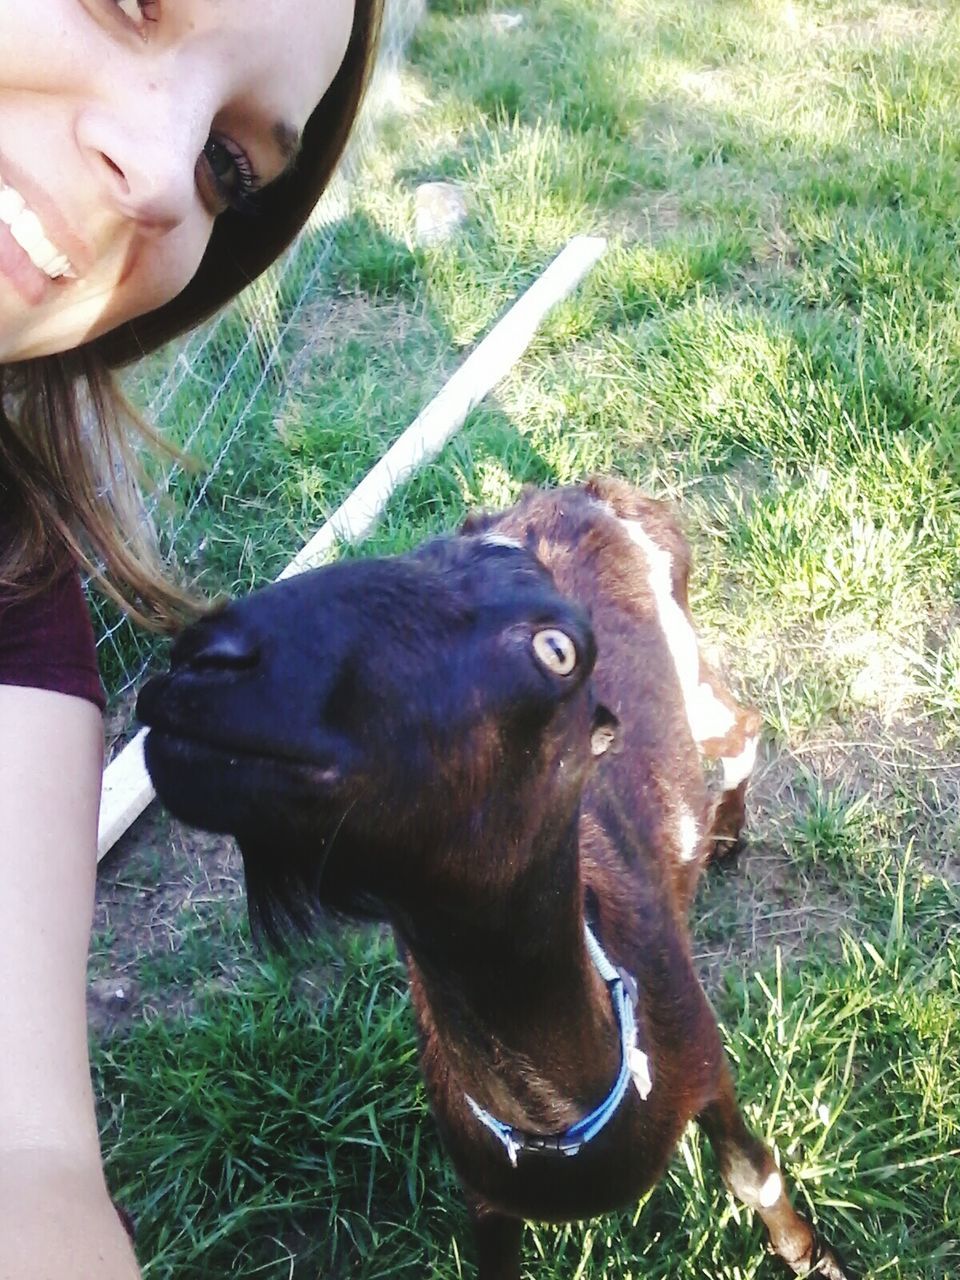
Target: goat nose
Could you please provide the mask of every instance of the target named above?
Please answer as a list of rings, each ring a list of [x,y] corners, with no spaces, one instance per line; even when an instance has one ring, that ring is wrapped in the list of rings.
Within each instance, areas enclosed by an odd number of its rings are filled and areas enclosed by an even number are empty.
[[[256,666],[260,657],[260,643],[236,618],[222,616],[199,622],[183,633],[174,646],[171,657],[174,668],[212,671],[216,670],[231,671],[247,670]]]

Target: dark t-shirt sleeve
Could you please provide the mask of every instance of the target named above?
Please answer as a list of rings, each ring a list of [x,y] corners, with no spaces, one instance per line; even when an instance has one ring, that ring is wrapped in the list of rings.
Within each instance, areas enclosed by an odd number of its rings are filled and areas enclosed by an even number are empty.
[[[24,598],[0,587],[0,684],[22,686],[59,692],[83,698],[104,709],[105,697],[97,666],[94,634],[78,571],[72,567],[41,591]]]

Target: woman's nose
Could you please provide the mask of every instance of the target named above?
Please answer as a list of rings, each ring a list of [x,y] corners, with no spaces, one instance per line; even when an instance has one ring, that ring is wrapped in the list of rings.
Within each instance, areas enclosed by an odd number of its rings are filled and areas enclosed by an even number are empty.
[[[198,107],[189,107],[183,96],[155,86],[93,106],[79,118],[77,138],[101,192],[124,216],[136,222],[142,231],[165,235],[183,222],[197,201],[196,167],[210,130]]]

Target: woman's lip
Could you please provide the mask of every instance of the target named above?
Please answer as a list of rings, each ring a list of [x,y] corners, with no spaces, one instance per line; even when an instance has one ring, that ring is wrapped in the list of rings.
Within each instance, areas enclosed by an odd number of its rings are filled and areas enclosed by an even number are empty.
[[[88,247],[72,230],[57,205],[44,189],[21,168],[0,150],[0,178],[15,189],[40,220],[47,236],[60,252],[68,258],[77,275],[83,276],[92,266],[93,257]]]
[[[0,273],[6,277],[24,300],[29,304],[36,305],[43,301],[54,284],[46,274],[34,265],[29,256],[16,241],[5,223],[0,222]]]

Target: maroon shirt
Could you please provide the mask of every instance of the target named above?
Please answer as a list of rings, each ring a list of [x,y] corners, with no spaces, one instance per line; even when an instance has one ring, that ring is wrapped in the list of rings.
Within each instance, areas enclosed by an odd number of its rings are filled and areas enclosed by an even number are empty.
[[[23,599],[0,587],[0,684],[22,686],[60,692],[89,700],[104,710],[105,699],[97,664],[93,629],[77,569],[71,567],[38,594]]]

